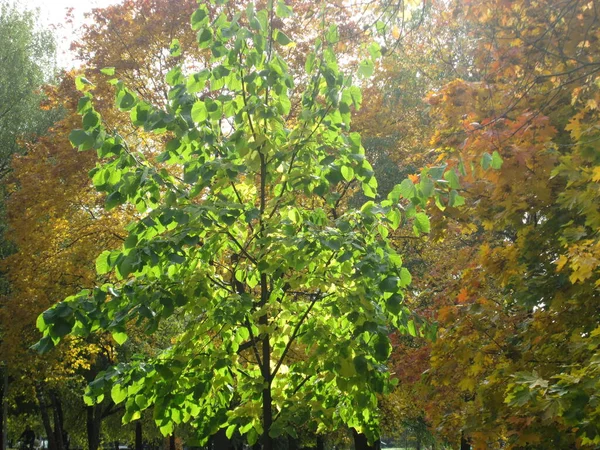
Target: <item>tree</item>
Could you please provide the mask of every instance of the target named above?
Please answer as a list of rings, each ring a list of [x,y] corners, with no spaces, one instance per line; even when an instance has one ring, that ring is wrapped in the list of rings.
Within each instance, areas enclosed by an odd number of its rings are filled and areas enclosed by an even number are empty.
[[[20,152],[21,148],[19,141],[40,134],[50,124],[53,117],[38,107],[43,98],[40,87],[54,76],[54,38],[48,30],[37,31],[36,16],[31,11],[20,12],[6,1],[1,1],[0,6],[0,40],[2,44],[0,52],[0,79],[2,83],[0,90],[0,158],[0,178],[4,178],[10,170],[10,159],[13,154]]]
[[[376,182],[356,133],[348,134],[351,107],[360,105],[360,92],[339,69],[331,46],[339,37],[333,26],[306,59],[307,84],[298,116],[288,118],[293,81],[278,50],[294,44],[274,23],[274,16],[289,21],[290,9],[282,1],[257,12],[250,4],[245,12],[226,15],[227,8],[200,6],[191,18],[201,48],[211,48],[211,65],[186,77],[178,66],[166,75],[170,88],[166,111],[141,100],[120,81],[115,79],[117,106],[130,113],[134,124],[169,138],[164,151],[151,160],[135,150],[120,136],[109,133],[92,105],[89,85],[79,105],[85,129],[72,131],[70,140],[82,150],[96,148],[105,161],[92,172],[95,186],[108,193],[107,208],[127,203],[135,205],[142,217],[128,227],[129,234],[120,250],[102,252],[96,263],[99,275],[114,273],[118,280],[72,296],[41,315],[38,324],[44,335],[37,349],[48,350],[66,334],[85,335],[98,329],[110,330],[118,343],[127,340],[127,324],[135,320],[152,334],[161,321],[175,314],[187,326],[170,347],[154,359],[121,364],[108,370],[91,384],[86,398],[93,402],[101,400],[109,390],[116,403],[125,402],[125,422],[139,418],[141,411],[154,404],[155,419],[164,434],[170,434],[178,423],[191,422],[204,440],[224,427],[229,437],[236,429],[254,443],[262,435],[262,447],[271,450],[275,436],[294,433],[297,424],[304,423],[319,432],[343,423],[374,440],[378,437],[375,393],[386,391],[389,382],[384,363],[390,354],[389,326],[410,327],[401,289],[410,282],[410,276],[387,241],[388,230],[399,222],[398,195],[380,205],[368,201],[360,210],[341,211],[339,205],[351,186],[358,184],[368,197],[375,196]],[[362,75],[370,75],[371,62],[362,68]]]
[[[433,223],[458,232],[460,245],[455,248],[463,263],[456,265],[454,279],[447,282],[438,316],[441,327],[440,339],[433,345],[428,378],[436,406],[443,400],[450,408],[433,410],[436,424],[457,438],[461,432],[476,447],[595,448],[598,442],[597,413],[592,392],[599,383],[593,361],[597,358],[597,241],[598,231],[596,195],[597,183],[593,181],[598,159],[593,147],[596,132],[591,124],[598,118],[596,109],[598,56],[591,43],[597,41],[599,29],[594,5],[575,2],[487,2],[467,3],[455,13],[459,20],[471,23],[469,33],[478,44],[473,53],[475,80],[455,80],[428,97],[436,130],[432,140],[440,155],[461,174],[461,191],[466,207],[434,214]]]

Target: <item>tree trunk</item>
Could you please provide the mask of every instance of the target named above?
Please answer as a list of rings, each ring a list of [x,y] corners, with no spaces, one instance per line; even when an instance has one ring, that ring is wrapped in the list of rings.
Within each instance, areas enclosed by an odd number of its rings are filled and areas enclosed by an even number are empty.
[[[57,445],[48,412],[48,406],[42,393],[42,389],[38,386],[36,389],[36,395],[44,428],[45,430],[48,441],[48,450],[58,450]]]
[[[8,408],[7,398],[8,386],[8,371],[6,366],[4,366],[1,371],[2,378],[2,382],[0,390],[0,445],[2,450],[8,450],[7,422]]]
[[[288,450],[300,450],[297,439],[289,435],[288,436]]]
[[[214,450],[234,450],[234,446],[232,441],[226,436],[226,430],[222,427],[218,432],[211,436],[209,443],[209,449]]]
[[[380,440],[378,440],[372,445],[368,445],[367,437],[363,434],[357,432],[354,428],[352,429],[354,440],[355,450],[380,450],[381,448]]]
[[[142,424],[140,420],[138,420],[137,422],[136,420],[135,433],[135,450],[143,450],[143,433]]]
[[[262,438],[263,450],[273,450],[273,440],[269,433],[273,422],[272,409],[271,372],[270,360],[271,358],[270,335],[266,332],[262,340],[262,365],[261,370],[265,385],[262,395],[262,406],[263,424],[264,430]],[[269,287],[266,273],[260,274],[261,286],[261,307],[267,304],[269,296]],[[259,320],[260,325],[268,325],[269,318],[266,312]],[[264,169],[261,173],[264,175]]]
[[[57,396],[55,392],[51,391],[50,395],[52,406],[53,414],[54,430],[54,434],[56,445],[57,450],[64,450],[65,446],[63,440],[63,416],[62,407],[60,401]]]
[[[87,406],[86,408],[87,418],[86,423],[88,443],[88,450],[98,450],[100,443],[100,434],[101,416],[98,412],[94,406]]]
[[[319,436],[317,436],[316,441],[316,450],[324,450],[324,441],[323,437]]]
[[[464,432],[461,432],[461,439],[460,446],[460,450],[471,450],[471,446],[467,440],[464,435]]]
[[[172,433],[169,438],[169,450],[176,450],[176,442],[175,435],[176,434]]]

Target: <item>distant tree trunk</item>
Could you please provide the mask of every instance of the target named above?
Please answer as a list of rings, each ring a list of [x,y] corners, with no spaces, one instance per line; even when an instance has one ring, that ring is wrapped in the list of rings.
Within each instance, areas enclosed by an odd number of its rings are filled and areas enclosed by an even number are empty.
[[[87,406],[86,411],[87,417],[86,424],[88,443],[88,450],[98,450],[100,443],[100,433],[101,421],[102,419],[97,407],[91,406]]]
[[[464,432],[461,432],[461,437],[460,450],[471,450],[471,446],[464,436]]]
[[[357,432],[354,428],[352,429],[354,440],[355,450],[381,450],[381,444],[379,439],[372,445],[368,445],[367,437],[363,434]]]
[[[135,433],[135,450],[143,450],[143,435],[142,424],[140,420],[136,420]]]
[[[65,448],[65,444],[63,441],[63,414],[61,402],[55,392],[51,390],[50,395],[52,406],[53,413],[54,431],[54,435],[56,443],[56,447],[58,450],[62,450]]]
[[[232,441],[227,437],[225,428],[221,428],[210,438],[209,443],[209,449],[216,450],[234,450],[234,446]]]
[[[37,398],[43,425],[48,439],[48,446],[49,450],[58,450],[57,445],[48,412],[48,406],[45,399],[40,386],[36,386],[36,396]]]
[[[172,433],[169,438],[169,450],[176,450],[176,442],[175,435],[176,434]]]
[[[288,436],[288,450],[299,450],[299,446],[298,441],[297,439],[289,435]]]
[[[7,450],[8,446],[7,425],[7,421],[8,405],[6,400],[8,388],[8,372],[6,366],[0,371],[2,378],[0,389],[0,445],[2,450]]]
[[[319,436],[317,436],[316,443],[316,450],[324,450],[324,441],[323,437]]]

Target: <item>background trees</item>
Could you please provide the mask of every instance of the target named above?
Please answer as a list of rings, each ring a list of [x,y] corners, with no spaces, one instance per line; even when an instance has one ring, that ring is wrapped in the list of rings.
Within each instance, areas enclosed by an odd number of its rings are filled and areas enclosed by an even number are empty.
[[[49,32],[38,31],[34,12],[19,12],[11,3],[3,0],[0,4],[0,179],[2,183],[0,187],[0,258],[4,258],[13,252],[14,248],[5,238],[6,225],[5,208],[5,185],[7,176],[10,172],[10,161],[12,156],[22,151],[24,142],[32,140],[45,130],[56,115],[48,111],[39,109],[39,103],[43,97],[41,93],[41,85],[52,78],[54,65],[54,42]],[[8,382],[7,361],[4,355],[0,360],[0,375],[2,379],[0,390],[0,403],[2,407],[0,413],[0,423],[5,424],[7,408],[6,389]],[[5,270],[0,271],[0,298],[8,295],[10,289],[5,276]],[[0,342],[4,341],[8,334],[0,324]],[[4,426],[2,426],[0,441],[5,444]]]

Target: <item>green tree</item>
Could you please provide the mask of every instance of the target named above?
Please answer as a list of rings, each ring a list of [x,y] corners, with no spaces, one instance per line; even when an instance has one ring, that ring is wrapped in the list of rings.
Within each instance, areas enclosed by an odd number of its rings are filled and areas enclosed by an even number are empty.
[[[338,67],[333,48],[340,37],[335,27],[328,28],[307,58],[303,93],[298,93],[280,52],[295,44],[274,24],[274,17],[289,21],[292,12],[283,1],[257,12],[251,3],[243,13],[228,10],[227,5],[200,6],[191,18],[201,48],[209,48],[213,59],[203,70],[186,76],[179,66],[168,73],[169,101],[165,111],[141,100],[120,81],[114,78],[117,106],[130,113],[133,123],[147,132],[165,135],[165,150],[146,157],[122,137],[107,130],[92,105],[92,88],[84,78],[79,83],[86,93],[79,103],[84,129],[72,131],[71,142],[81,150],[95,148],[104,162],[91,172],[96,188],[108,193],[106,208],[135,205],[141,217],[128,227],[129,236],[120,250],[102,252],[96,263],[99,275],[114,273],[118,281],[80,292],[42,314],[37,323],[44,336],[37,346],[40,351],[50,350],[65,334],[86,335],[95,330],[109,330],[118,343],[127,340],[128,324],[135,322],[153,334],[162,320],[174,315],[186,327],[157,358],[145,358],[118,365],[101,374],[88,388],[87,402],[101,401],[109,392],[116,403],[125,402],[124,422],[139,419],[143,410],[154,404],[154,419],[165,435],[172,433],[177,424],[190,422],[204,441],[223,428],[230,437],[236,429],[253,444],[262,436],[263,449],[273,449],[273,439],[284,434],[294,436],[300,424],[320,433],[344,424],[374,441],[378,438],[377,393],[386,392],[390,384],[385,365],[391,350],[388,334],[391,326],[415,332],[401,289],[410,283],[410,276],[386,238],[400,220],[397,189],[380,205],[369,200],[361,209],[343,210],[339,205],[355,185],[368,197],[375,197],[377,184],[357,133],[348,133],[351,110],[360,106],[361,92]],[[300,111],[290,116],[290,96],[302,98]],[[362,63],[359,75],[370,76],[374,61]],[[426,232],[428,221],[420,214],[414,226]],[[371,46],[372,58],[379,57],[378,47]]]

